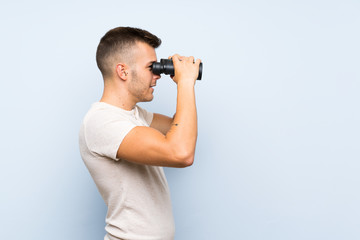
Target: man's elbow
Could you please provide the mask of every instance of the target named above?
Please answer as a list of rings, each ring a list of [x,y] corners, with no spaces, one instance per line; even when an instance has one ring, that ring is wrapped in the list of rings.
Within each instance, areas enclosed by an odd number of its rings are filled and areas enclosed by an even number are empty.
[[[176,161],[179,168],[183,168],[191,166],[194,162],[194,153],[193,151],[191,152],[182,152],[177,154],[176,157]]]

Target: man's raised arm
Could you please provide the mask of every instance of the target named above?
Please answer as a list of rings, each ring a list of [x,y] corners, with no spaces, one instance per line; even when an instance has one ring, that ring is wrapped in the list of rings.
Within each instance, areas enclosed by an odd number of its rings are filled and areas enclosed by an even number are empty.
[[[197,118],[194,87],[196,79],[198,75],[200,62],[199,58],[195,63],[193,57],[183,57],[176,54],[172,58],[175,70],[174,82],[177,83],[177,101],[176,114],[171,124],[170,130],[166,132],[166,135],[155,129],[150,127],[145,127],[139,126],[132,129],[126,136],[120,145],[117,154],[117,158],[123,159],[132,162],[142,164],[173,167],[186,167],[192,165],[194,158],[197,135]]]

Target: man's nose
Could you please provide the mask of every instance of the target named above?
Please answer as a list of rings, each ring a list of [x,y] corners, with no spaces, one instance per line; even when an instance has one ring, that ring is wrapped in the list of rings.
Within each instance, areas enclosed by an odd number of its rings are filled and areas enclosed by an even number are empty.
[[[161,78],[161,75],[154,74],[154,78],[157,80]]]

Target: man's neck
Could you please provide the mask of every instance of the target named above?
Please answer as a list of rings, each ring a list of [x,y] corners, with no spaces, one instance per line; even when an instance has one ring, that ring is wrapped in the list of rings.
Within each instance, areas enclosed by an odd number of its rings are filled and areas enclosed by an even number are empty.
[[[128,111],[133,109],[135,106],[137,102],[133,100],[129,93],[124,91],[119,90],[119,91],[113,90],[116,88],[110,87],[106,87],[105,85],[102,99],[101,97],[100,102],[104,102],[118,107]]]

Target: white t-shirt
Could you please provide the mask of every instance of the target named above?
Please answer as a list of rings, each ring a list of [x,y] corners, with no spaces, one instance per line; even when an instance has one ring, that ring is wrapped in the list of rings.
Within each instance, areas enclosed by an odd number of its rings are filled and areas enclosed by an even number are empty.
[[[106,219],[106,228],[107,233],[104,239],[107,240],[130,239],[138,240],[142,239],[165,240],[173,239],[175,230],[169,190],[166,178],[162,167],[138,164],[116,158],[117,151],[124,137],[136,126],[150,126],[153,116],[153,114],[137,106],[130,111],[127,111],[115,106],[102,102],[98,102],[93,104],[83,120],[79,135],[79,143],[81,156],[108,208]]]

